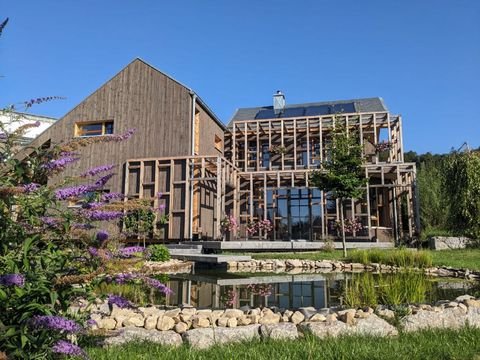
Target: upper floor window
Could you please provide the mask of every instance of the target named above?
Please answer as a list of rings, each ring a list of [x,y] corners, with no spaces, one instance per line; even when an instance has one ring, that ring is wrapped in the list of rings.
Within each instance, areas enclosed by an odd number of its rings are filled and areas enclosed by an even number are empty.
[[[87,137],[88,136],[100,136],[109,134],[113,134],[113,121],[102,121],[98,122],[93,122],[77,123],[75,130],[75,136],[79,136],[79,137],[83,136]]]
[[[215,148],[221,152],[223,151],[223,142],[222,138],[221,138],[217,135],[215,135]]]

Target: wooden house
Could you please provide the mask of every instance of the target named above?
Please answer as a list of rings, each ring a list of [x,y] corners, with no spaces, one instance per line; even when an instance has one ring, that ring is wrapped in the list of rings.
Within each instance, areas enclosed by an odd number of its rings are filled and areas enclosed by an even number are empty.
[[[81,150],[81,160],[69,168],[63,175],[76,175],[94,166],[115,164],[117,175],[105,191],[125,193],[126,198],[149,198],[154,206],[164,204],[168,223],[159,229],[159,236],[168,241],[195,240],[296,240],[319,241],[336,235],[335,222],[339,218],[338,204],[323,192],[310,186],[309,173],[322,169],[322,162],[328,155],[330,132],[338,121],[344,123],[353,136],[359,136],[367,161],[364,167],[368,185],[363,199],[351,200],[346,212],[347,217],[362,222],[362,229],[348,236],[356,241],[390,241],[412,236],[414,232],[414,193],[415,165],[403,162],[402,117],[390,114],[380,98],[287,105],[282,93],[274,94],[274,106],[238,109],[227,127],[222,123],[194,91],[141,60],[136,59],[44,132],[35,141],[35,145],[45,145],[64,142],[74,138],[122,133],[135,127],[136,134],[126,142],[94,144]],[[271,232],[247,233],[247,226],[266,218],[274,225]],[[239,220],[239,229],[232,231],[222,231],[221,221],[229,214]]]

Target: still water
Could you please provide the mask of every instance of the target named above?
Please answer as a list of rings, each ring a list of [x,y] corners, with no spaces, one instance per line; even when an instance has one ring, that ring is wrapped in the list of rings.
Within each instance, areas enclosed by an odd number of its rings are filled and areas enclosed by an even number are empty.
[[[375,288],[388,287],[389,280],[396,280],[388,277],[399,275],[382,275],[338,273],[322,274],[298,274],[294,275],[282,274],[236,274],[217,271],[204,271],[193,274],[186,274],[170,275],[168,284],[174,293],[162,301],[164,304],[174,306],[186,304],[199,308],[218,308],[250,306],[250,307],[267,306],[293,309],[301,307],[312,306],[316,308],[330,307],[345,304],[346,300],[345,296],[354,283],[362,292],[362,286],[366,286],[361,276],[369,276],[374,282],[370,285]],[[460,295],[469,294],[475,296],[480,296],[480,283],[461,279],[424,277],[422,274],[421,285],[400,283],[399,287],[403,288],[414,287],[413,291],[419,290],[413,302],[433,303],[439,300],[452,300]]]

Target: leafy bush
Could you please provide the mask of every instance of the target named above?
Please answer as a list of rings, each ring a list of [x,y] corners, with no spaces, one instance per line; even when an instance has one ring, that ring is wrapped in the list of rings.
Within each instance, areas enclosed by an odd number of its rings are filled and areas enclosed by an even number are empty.
[[[70,305],[79,298],[92,298],[92,286],[111,278],[119,282],[136,281],[164,294],[171,292],[160,280],[137,274],[115,274],[116,269],[129,267],[142,260],[143,247],[131,247],[119,249],[111,245],[112,237],[104,230],[96,230],[96,224],[106,221],[117,221],[123,217],[126,208],[134,208],[135,204],[124,202],[121,194],[104,194],[100,191],[113,175],[111,171],[114,167],[109,165],[94,168],[77,178],[67,179],[55,186],[45,184],[49,178],[60,173],[72,163],[78,160],[75,150],[93,143],[127,140],[134,131],[121,134],[78,139],[49,148],[29,148],[31,155],[24,161],[20,160],[18,142],[27,128],[38,124],[22,126],[13,132],[7,131],[5,124],[0,123],[0,246],[0,347],[9,357],[22,359],[51,358],[56,354],[84,355],[79,347],[67,340],[67,335],[81,334],[88,325],[83,319],[71,319],[67,311]],[[75,201],[80,207],[69,208],[65,205],[66,201]],[[2,111],[15,117],[10,109]]]
[[[153,261],[166,261],[170,260],[170,253],[167,247],[163,245],[159,244],[154,244],[156,245],[151,245],[148,247],[149,259]]]

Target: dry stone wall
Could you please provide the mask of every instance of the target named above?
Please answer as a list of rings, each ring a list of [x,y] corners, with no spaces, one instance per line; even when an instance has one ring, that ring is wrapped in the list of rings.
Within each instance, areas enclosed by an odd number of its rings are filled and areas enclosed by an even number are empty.
[[[296,339],[303,333],[310,333],[320,338],[329,336],[358,335],[367,335],[381,337],[396,336],[399,330],[387,321],[396,316],[393,311],[384,306],[380,306],[375,309],[368,307],[353,309],[340,309],[334,308],[316,309],[312,307],[300,308],[294,311],[275,308],[233,309],[222,310],[198,309],[190,307],[163,309],[154,306],[131,309],[123,309],[116,306],[111,307],[105,302],[99,301],[96,305],[90,308],[90,318],[95,322],[91,330],[101,329],[109,335],[105,341],[105,346],[121,344],[133,340],[146,340],[170,346],[179,346],[184,343],[196,348],[206,348],[213,345],[257,339]],[[407,315],[400,320],[400,327],[406,331],[414,331],[426,328],[457,328],[468,325],[480,328],[480,300],[465,294],[454,301],[441,301],[433,305],[409,306]],[[71,309],[71,311],[87,311],[82,309]]]

